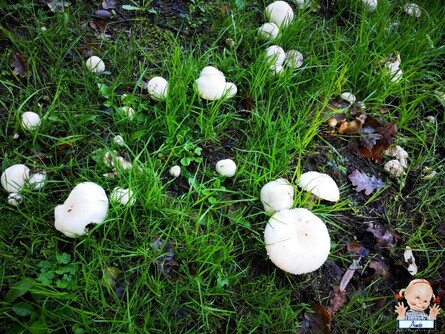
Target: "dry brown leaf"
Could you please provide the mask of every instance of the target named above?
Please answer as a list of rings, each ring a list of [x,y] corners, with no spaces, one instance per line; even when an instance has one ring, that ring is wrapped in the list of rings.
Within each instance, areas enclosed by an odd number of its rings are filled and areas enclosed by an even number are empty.
[[[370,223],[366,231],[372,233],[374,237],[376,240],[376,246],[380,248],[391,248],[395,246],[397,242],[397,241],[400,237],[396,234],[391,231],[387,228],[381,225]]]
[[[330,300],[330,304],[328,307],[328,309],[332,315],[340,310],[341,307],[346,303],[347,299],[347,295],[346,291],[342,290],[341,290],[339,286],[334,286],[333,289],[333,294]]]
[[[26,69],[27,57],[25,54],[16,52],[18,53],[13,53],[13,61],[10,66],[14,68],[13,73],[13,74],[22,77],[20,78],[25,78],[26,76]]]
[[[322,305],[318,304],[314,304],[313,307],[315,313],[311,313],[305,312],[303,321],[302,326],[297,333],[301,334],[331,334],[330,327],[332,317],[328,310],[323,307]]]

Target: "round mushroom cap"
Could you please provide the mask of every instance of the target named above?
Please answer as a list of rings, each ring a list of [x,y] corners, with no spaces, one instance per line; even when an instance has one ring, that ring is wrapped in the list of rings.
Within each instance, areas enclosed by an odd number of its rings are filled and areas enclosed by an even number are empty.
[[[269,182],[262,187],[260,193],[260,198],[263,205],[265,211],[269,214],[273,214],[278,211],[290,209],[293,205],[294,197],[294,189],[292,185],[286,180],[280,177],[279,179]]]
[[[356,96],[349,92],[344,92],[341,94],[341,98],[346,101],[350,103],[351,104],[355,103],[356,100]]]
[[[10,193],[8,196],[8,203],[13,206],[18,206],[22,203],[23,199],[23,197],[18,193]]]
[[[124,116],[125,115],[130,120],[134,119],[135,113],[134,109],[130,106],[124,106],[120,108]]]
[[[279,30],[278,26],[274,23],[264,23],[258,30],[259,36],[263,38],[267,39],[271,41],[275,39],[278,35],[279,34]]]
[[[203,68],[199,76],[213,75],[220,76],[224,77],[224,74],[215,67],[211,66],[207,66]]]
[[[19,192],[24,186],[28,180],[29,176],[30,169],[26,166],[22,164],[17,164],[9,167],[2,173],[1,178],[1,184],[4,189],[9,193],[15,193]]]
[[[304,190],[309,191],[314,195],[320,198],[328,201],[335,202],[339,200],[340,194],[339,189],[336,183],[330,176],[326,174],[312,171],[301,174],[298,186]]]
[[[203,99],[211,101],[220,99],[223,96],[226,89],[226,81],[224,76],[222,75],[207,74],[201,76],[195,81],[197,90],[200,97]]]
[[[418,19],[421,15],[421,10],[419,6],[417,4],[413,3],[408,3],[410,4],[406,4],[404,8],[405,13],[409,14],[407,15],[416,16]]]
[[[272,45],[266,49],[266,56],[267,60],[271,63],[271,66],[276,66],[283,65],[284,61],[285,61],[286,55],[284,51],[280,46],[276,45]]]
[[[377,7],[377,0],[362,0],[363,4],[367,6],[367,11],[370,13],[375,11]]]
[[[176,165],[174,166],[169,169],[169,173],[172,177],[176,178],[180,176],[181,172],[181,167],[178,165]]]
[[[321,267],[328,257],[330,250],[330,237],[326,226],[321,219],[308,210],[303,208],[298,208],[289,210],[283,210],[276,213],[270,218],[265,230],[264,235],[267,253],[271,261],[279,268],[287,272],[298,275],[314,271]]]
[[[45,184],[47,179],[47,175],[46,172],[36,172],[29,176],[28,182],[31,189],[34,190],[38,190],[42,188]]]
[[[22,125],[26,130],[30,130],[30,131],[34,130],[40,126],[41,122],[40,116],[36,113],[29,111],[23,113],[21,118],[22,120]]]
[[[101,73],[105,71],[105,65],[103,61],[99,57],[95,56],[92,56],[86,60],[86,65],[88,69],[94,73]]]
[[[294,13],[292,8],[287,2],[283,1],[276,1],[266,6],[266,16],[270,22],[274,23],[280,28],[288,26],[294,18]]]
[[[289,67],[296,68],[298,68],[302,66],[303,64],[303,56],[299,51],[295,50],[290,50],[286,52],[286,54],[285,65]]]
[[[87,225],[92,224],[102,224],[104,221],[107,213],[109,201],[104,190],[101,186],[91,182],[84,182],[76,185],[63,204],[56,207],[54,211],[55,217],[55,228],[67,236],[72,238],[83,235],[87,232]]]
[[[237,87],[234,83],[230,82],[226,82],[225,86],[224,95],[227,98],[231,98],[235,96],[237,92]]]
[[[121,204],[131,206],[135,204],[135,199],[133,191],[130,189],[123,188],[119,187],[115,187],[112,192],[110,196],[110,201],[115,202],[117,202]]]
[[[159,101],[164,100],[166,97],[168,93],[168,84],[167,80],[161,77],[157,76],[151,79],[147,84],[147,88],[149,96],[154,100]]]
[[[227,177],[232,177],[235,175],[236,171],[236,165],[234,161],[230,159],[223,159],[225,160],[221,160],[216,163],[216,170],[219,175]]]

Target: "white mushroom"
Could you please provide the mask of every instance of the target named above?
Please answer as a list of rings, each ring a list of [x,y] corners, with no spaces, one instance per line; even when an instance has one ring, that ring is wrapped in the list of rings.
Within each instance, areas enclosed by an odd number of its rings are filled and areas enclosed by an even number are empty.
[[[282,178],[269,182],[262,187],[260,193],[260,198],[263,205],[265,211],[269,214],[273,214],[278,211],[285,210],[292,208],[294,200],[294,189],[292,185],[286,180]]]
[[[54,209],[55,219],[55,228],[67,236],[72,238],[83,235],[87,232],[87,225],[92,224],[101,224],[104,222],[108,208],[108,199],[103,188],[96,184],[91,182],[85,182],[77,185],[71,192],[63,205],[59,205]]]
[[[122,136],[121,135],[117,135],[113,138],[113,142],[118,145],[118,146],[123,147],[125,146],[125,142]]]
[[[163,100],[167,97],[168,93],[168,84],[167,80],[161,77],[157,76],[151,79],[147,84],[147,88],[149,96],[154,100],[159,101]]]
[[[418,268],[415,261],[415,258],[411,249],[409,246],[406,246],[406,248],[404,254],[404,259],[407,264],[408,264],[408,268],[407,269],[410,274],[414,276],[415,275],[417,274],[418,270]]]
[[[284,51],[280,46],[276,45],[272,45],[266,49],[266,58],[269,63],[270,63],[271,69],[275,69],[280,66],[282,66],[285,60],[286,56],[285,52]]]
[[[328,201],[335,202],[339,200],[340,193],[337,185],[333,179],[327,174],[321,173],[314,171],[309,171],[301,175],[298,186],[304,190],[309,191],[314,195],[320,198]]]
[[[120,108],[123,114],[130,120],[132,120],[134,118],[135,112],[133,108],[129,106],[124,106]]]
[[[6,191],[10,193],[15,193],[19,192],[25,185],[29,177],[30,169],[26,166],[22,164],[17,164],[9,167],[2,173],[1,178],[1,184]]]
[[[284,1],[276,1],[266,6],[266,18],[271,22],[276,24],[280,28],[288,26],[292,21],[294,17],[294,13],[290,5]]]
[[[295,50],[288,50],[285,55],[286,55],[285,61],[285,65],[289,67],[296,68],[298,68],[302,66],[303,64],[303,56],[299,51]]]
[[[363,4],[367,6],[367,11],[370,12],[374,12],[376,10],[377,6],[377,0],[362,0]]]
[[[179,165],[174,165],[176,166],[171,167],[169,171],[169,173],[172,177],[176,178],[180,176],[181,172],[181,169]]]
[[[321,219],[308,210],[303,208],[297,208],[289,210],[283,210],[276,213],[270,218],[265,230],[264,235],[267,253],[271,261],[279,268],[287,272],[294,274],[302,274],[314,271],[321,267],[328,257],[330,250],[330,237],[326,226]]]
[[[397,159],[398,159],[400,163],[403,168],[407,168],[408,164],[407,163],[408,154],[404,149],[400,147],[400,148],[397,152]]]
[[[413,3],[409,3],[404,6],[404,10],[406,14],[417,17],[418,19],[421,15],[421,10],[419,6],[417,4]]]
[[[229,98],[234,96],[236,94],[237,90],[236,86],[232,83],[227,82],[223,73],[216,68],[212,66],[205,66],[201,72],[199,78],[195,81],[197,90],[200,97],[203,99],[212,101],[213,100],[217,100],[223,97]]]
[[[31,189],[34,190],[38,190],[42,188],[45,184],[47,179],[47,175],[46,172],[42,171],[43,172],[37,172],[30,175],[28,179],[28,183]]]
[[[341,94],[341,98],[346,101],[350,103],[351,104],[355,103],[356,99],[355,95],[351,94],[353,93],[348,92],[344,92]]]
[[[384,170],[391,174],[392,175],[398,177],[404,174],[404,169],[399,161],[394,159],[395,160],[391,160],[385,163],[384,168]]]
[[[216,163],[216,170],[219,175],[227,177],[232,177],[235,175],[236,171],[236,165],[234,161],[230,159],[223,159],[225,160],[221,160]]]
[[[22,203],[23,199],[21,195],[18,193],[10,193],[8,196],[8,203],[13,206],[18,206]]]
[[[278,35],[279,34],[279,30],[278,26],[274,23],[264,23],[258,30],[259,36],[263,38],[267,39],[271,41],[275,39]]]
[[[110,201],[115,202],[117,202],[121,204],[131,206],[135,204],[136,199],[132,190],[130,189],[123,188],[119,187],[115,187],[112,192],[110,196]]]
[[[96,56],[92,56],[86,60],[86,67],[91,71],[94,73],[101,73],[105,71],[105,66],[104,62],[98,57]]]
[[[40,116],[36,113],[29,111],[23,113],[21,118],[22,120],[22,125],[25,129],[30,131],[34,130],[40,126],[41,122]]]

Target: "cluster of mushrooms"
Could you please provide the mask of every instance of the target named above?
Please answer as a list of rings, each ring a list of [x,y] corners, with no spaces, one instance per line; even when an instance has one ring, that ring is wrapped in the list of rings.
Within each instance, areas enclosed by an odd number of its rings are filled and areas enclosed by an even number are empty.
[[[281,178],[270,182],[263,186],[260,192],[260,198],[266,213],[271,216],[265,229],[264,236],[267,253],[271,261],[279,268],[287,272],[298,275],[314,271],[321,267],[328,257],[330,250],[330,237],[325,223],[308,209],[304,208],[292,208],[294,203],[294,187],[285,179]],[[335,182],[329,175],[314,171],[310,171],[302,174],[297,185],[305,191],[309,191],[314,196],[320,199],[332,202],[338,202],[340,195],[339,188]]]

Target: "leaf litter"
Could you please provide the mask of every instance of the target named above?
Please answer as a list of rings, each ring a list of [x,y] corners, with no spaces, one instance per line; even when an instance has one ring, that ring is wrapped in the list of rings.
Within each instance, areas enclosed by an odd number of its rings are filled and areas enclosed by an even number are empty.
[[[373,192],[383,188],[387,185],[382,180],[375,177],[374,175],[370,176],[362,172],[356,170],[349,174],[348,177],[357,192],[365,191],[365,195],[369,196]]]

